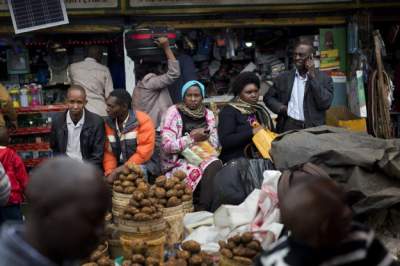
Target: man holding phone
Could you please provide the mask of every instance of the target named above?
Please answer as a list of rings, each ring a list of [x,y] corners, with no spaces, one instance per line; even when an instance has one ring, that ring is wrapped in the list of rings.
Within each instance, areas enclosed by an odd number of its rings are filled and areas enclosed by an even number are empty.
[[[283,73],[275,80],[274,84],[264,96],[264,102],[269,109],[278,114],[277,124],[276,128],[278,133],[318,126],[325,124],[325,111],[330,107],[333,97],[333,83],[331,78],[323,72],[316,70],[313,59],[313,48],[311,44],[303,42],[299,42],[295,47],[293,60],[294,60],[295,69]]]

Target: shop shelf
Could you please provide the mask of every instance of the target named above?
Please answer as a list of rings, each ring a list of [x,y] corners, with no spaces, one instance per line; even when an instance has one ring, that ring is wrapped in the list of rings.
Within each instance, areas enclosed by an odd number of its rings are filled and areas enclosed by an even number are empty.
[[[36,106],[24,107],[16,108],[16,112],[19,114],[39,113],[48,112],[58,112],[65,111],[68,107],[67,105],[61,104],[58,104],[54,105],[44,105]]]
[[[26,135],[43,134],[47,134],[51,132],[51,127],[38,127],[34,128],[18,128],[17,130],[13,131],[10,132],[10,136],[21,136]]]
[[[46,142],[42,142],[44,143],[33,143],[15,144],[11,145],[8,147],[12,148],[17,151],[49,151],[50,149],[50,144]]]

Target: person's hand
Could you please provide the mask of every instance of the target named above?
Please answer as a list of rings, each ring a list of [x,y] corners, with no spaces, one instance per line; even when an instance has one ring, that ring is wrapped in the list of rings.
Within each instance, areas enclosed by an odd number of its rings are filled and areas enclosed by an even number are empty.
[[[119,174],[123,171],[125,166],[123,165],[121,166],[120,166],[114,169],[106,178],[108,183],[112,184],[117,178]]]
[[[260,125],[259,127],[257,127],[253,128],[253,135],[256,135],[259,131],[263,129]]]
[[[316,71],[314,61],[312,58],[308,58],[305,63],[305,66],[308,72],[307,71],[308,75],[312,78],[315,78],[316,76]]]
[[[196,128],[198,129],[193,129],[190,133],[191,138],[196,142],[199,142],[207,140],[209,137],[209,133],[210,133],[208,129],[202,128]]]
[[[284,105],[280,108],[279,113],[280,114],[284,116],[287,116],[288,107],[285,105]]]
[[[170,44],[169,45],[169,41],[167,37],[159,37],[155,42],[160,48],[164,49],[164,50],[169,48]]]

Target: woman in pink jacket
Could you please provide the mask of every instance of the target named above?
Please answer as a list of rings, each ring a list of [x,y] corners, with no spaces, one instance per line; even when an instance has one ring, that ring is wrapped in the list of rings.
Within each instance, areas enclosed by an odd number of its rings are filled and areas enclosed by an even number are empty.
[[[217,157],[218,154],[215,153],[199,161],[194,159],[190,156],[192,148],[200,143],[208,142],[217,152],[220,148],[218,138],[215,118],[213,113],[203,105],[203,99],[205,95],[205,90],[204,85],[197,81],[192,80],[186,83],[182,89],[182,93],[183,102],[172,106],[168,109],[161,122],[161,163],[162,171],[168,178],[176,171],[180,170],[186,173],[186,182],[194,191],[194,202],[198,210],[203,209],[208,209],[210,204],[212,195],[209,195],[215,174],[222,168],[222,163]]]

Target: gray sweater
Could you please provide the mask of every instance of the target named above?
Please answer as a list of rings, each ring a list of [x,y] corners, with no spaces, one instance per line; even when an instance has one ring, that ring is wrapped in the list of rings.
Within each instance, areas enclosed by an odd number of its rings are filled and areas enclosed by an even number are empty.
[[[170,85],[176,80],[180,77],[180,71],[179,62],[176,60],[168,60],[168,69],[167,73],[161,75],[157,75],[153,73],[147,74],[142,80],[138,82],[133,92],[132,99],[132,104],[134,109],[142,111],[146,113],[151,117],[156,128],[159,127],[161,120],[162,116],[173,103],[169,92],[168,87]]]

